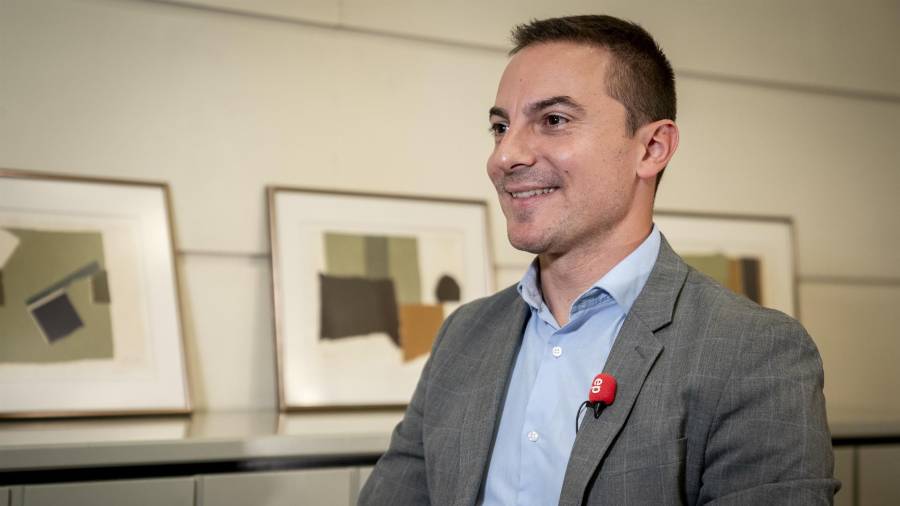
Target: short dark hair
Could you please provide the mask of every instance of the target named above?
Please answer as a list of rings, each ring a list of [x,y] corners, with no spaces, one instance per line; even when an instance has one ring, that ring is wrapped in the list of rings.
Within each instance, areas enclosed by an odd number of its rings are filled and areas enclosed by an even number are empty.
[[[632,136],[641,125],[662,119],[676,120],[676,98],[674,72],[662,50],[649,33],[637,24],[610,16],[602,15],[583,15],[531,21],[514,27],[511,38],[514,46],[509,54],[513,55],[527,46],[541,43],[566,41],[602,47],[610,52],[612,59],[606,79],[607,94],[623,104],[627,111],[628,126]]]

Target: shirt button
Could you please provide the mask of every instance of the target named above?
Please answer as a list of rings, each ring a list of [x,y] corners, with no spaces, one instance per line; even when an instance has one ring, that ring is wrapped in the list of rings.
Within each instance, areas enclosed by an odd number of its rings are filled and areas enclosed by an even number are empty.
[[[552,355],[557,358],[558,358],[562,355],[563,351],[561,347],[559,346],[554,346],[552,349]]]
[[[538,433],[534,431],[530,431],[527,435],[528,440],[532,442],[537,442],[539,438],[539,434]]]

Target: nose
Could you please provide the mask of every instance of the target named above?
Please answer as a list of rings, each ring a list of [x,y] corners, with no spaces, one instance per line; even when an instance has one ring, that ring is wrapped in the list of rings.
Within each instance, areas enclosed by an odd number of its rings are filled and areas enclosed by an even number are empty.
[[[488,170],[493,171],[510,173],[520,168],[529,167],[535,164],[535,151],[532,136],[527,128],[515,128],[509,127],[504,134],[496,144],[492,153],[488,160]]]

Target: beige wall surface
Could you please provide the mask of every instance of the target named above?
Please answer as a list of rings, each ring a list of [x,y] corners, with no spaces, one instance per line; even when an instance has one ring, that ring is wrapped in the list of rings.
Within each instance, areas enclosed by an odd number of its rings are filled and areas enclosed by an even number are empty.
[[[816,339],[825,361],[829,408],[875,407],[900,419],[900,373],[885,356],[898,353],[896,310],[900,288],[899,204],[894,194],[900,186],[900,71],[894,50],[900,46],[900,2],[873,0],[863,8],[852,2],[709,2],[560,1],[438,2],[342,0],[201,0],[162,2],[134,0],[1,0],[0,5],[0,167],[166,181],[171,185],[178,233],[192,386],[199,409],[237,409],[275,406],[274,354],[264,186],[271,184],[489,200],[498,279],[511,282],[530,259],[507,246],[502,218],[483,170],[491,146],[486,119],[506,58],[504,50],[509,26],[532,17],[602,10],[639,21],[658,37],[677,70],[682,143],[663,184],[657,204],[664,209],[791,216],[795,221],[802,319]]]

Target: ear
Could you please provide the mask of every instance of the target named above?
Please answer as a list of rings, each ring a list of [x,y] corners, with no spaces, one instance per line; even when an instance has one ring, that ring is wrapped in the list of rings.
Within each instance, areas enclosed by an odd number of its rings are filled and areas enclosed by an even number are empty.
[[[640,127],[636,133],[644,148],[643,156],[638,167],[638,176],[642,179],[654,179],[667,165],[677,148],[679,140],[679,133],[677,125],[671,120],[665,119],[653,122]]]

